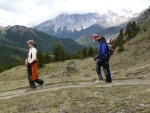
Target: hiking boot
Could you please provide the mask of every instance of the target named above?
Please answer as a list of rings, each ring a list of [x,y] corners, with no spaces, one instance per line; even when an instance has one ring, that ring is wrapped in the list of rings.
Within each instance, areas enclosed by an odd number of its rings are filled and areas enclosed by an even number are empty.
[[[103,83],[103,80],[98,80],[96,81],[94,82],[96,83]]]
[[[36,90],[36,88],[31,88],[32,91]]]
[[[107,80],[106,78],[106,83],[112,83],[112,80]]]
[[[42,83],[41,88],[44,88],[45,84],[43,81],[43,85]]]

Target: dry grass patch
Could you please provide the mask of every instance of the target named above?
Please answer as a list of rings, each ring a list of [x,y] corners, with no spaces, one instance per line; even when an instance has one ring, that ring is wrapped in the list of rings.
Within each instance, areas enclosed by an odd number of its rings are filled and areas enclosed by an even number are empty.
[[[84,88],[75,88],[63,89],[55,91],[43,92],[44,93],[31,94],[24,96],[14,98],[5,100],[0,100],[0,111],[6,113],[40,113],[85,113],[83,112],[90,113],[115,113],[119,112],[128,113],[138,112],[143,113],[150,112],[150,97],[149,99],[150,93],[150,88],[149,90],[150,85],[125,85],[123,86],[117,86],[96,88],[92,87]]]

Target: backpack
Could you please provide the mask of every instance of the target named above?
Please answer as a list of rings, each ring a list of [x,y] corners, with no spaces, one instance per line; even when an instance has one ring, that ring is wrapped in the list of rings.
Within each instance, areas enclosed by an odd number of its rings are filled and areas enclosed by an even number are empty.
[[[106,42],[108,49],[108,56],[111,57],[109,56],[113,55],[114,49],[114,45],[111,39],[107,39]]]
[[[105,38],[106,37],[101,37],[101,40],[103,40],[102,44],[103,43],[106,43],[107,49],[108,50],[107,57],[106,56],[101,58],[101,62],[104,62],[109,61],[111,55],[113,54],[114,50],[114,46],[112,40],[108,39],[107,41]],[[102,45],[101,43],[101,48],[100,46],[101,50],[100,48],[100,54],[102,50]]]

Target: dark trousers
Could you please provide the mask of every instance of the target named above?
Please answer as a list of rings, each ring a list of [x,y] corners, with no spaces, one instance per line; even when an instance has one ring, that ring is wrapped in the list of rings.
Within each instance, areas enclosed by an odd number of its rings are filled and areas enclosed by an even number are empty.
[[[36,88],[35,82],[41,85],[45,82],[44,81],[40,79],[38,79],[34,81],[32,81],[31,77],[32,79],[32,72],[31,65],[28,65],[28,76],[29,84],[31,88]]]
[[[106,77],[106,82],[112,82],[112,80],[109,67],[109,62],[108,61],[106,62],[101,63],[103,62],[97,62],[96,69],[97,75],[98,73],[98,78],[99,80],[103,80],[103,78],[101,72],[101,67],[103,67],[104,73]]]

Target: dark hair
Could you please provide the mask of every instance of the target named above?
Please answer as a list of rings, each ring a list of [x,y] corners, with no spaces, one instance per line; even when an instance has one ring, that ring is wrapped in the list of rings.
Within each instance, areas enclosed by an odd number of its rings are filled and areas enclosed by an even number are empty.
[[[105,37],[101,37],[101,40],[105,41]]]
[[[102,40],[100,39],[96,40],[100,42]]]
[[[105,37],[100,37],[102,38],[98,39],[99,43],[101,40],[102,42],[105,41]]]
[[[35,49],[36,47],[36,42],[34,45]]]

